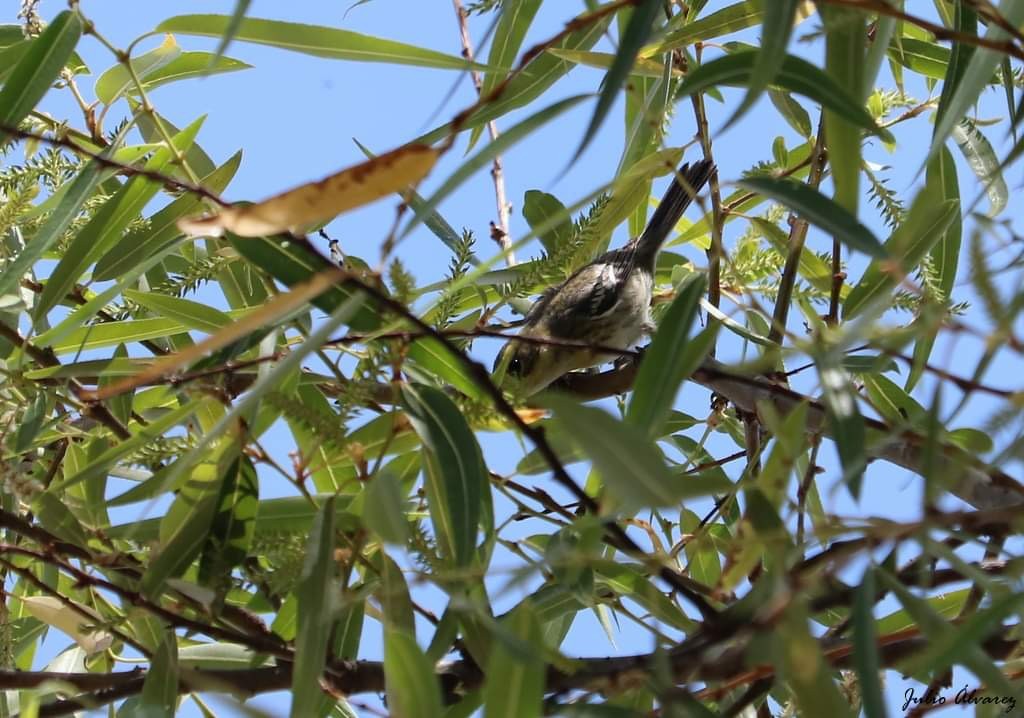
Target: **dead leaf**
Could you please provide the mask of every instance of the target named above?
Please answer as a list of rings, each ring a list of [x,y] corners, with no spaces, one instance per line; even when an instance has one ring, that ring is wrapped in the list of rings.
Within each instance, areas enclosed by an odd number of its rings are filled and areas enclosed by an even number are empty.
[[[369,203],[417,183],[429,173],[439,156],[439,151],[425,144],[408,144],[337,173],[317,182],[305,184],[256,204],[231,206],[211,216],[178,220],[178,228],[191,236],[221,236],[226,230],[243,237],[261,237],[285,231],[300,231],[305,227],[329,220],[342,213]]]
[[[106,649],[113,643],[113,637],[110,633],[92,626],[104,623],[103,617],[90,607],[71,601],[64,602],[55,597],[41,596],[28,596],[20,599],[27,610],[35,618],[67,634],[89,655]],[[85,616],[91,616],[92,620]]]

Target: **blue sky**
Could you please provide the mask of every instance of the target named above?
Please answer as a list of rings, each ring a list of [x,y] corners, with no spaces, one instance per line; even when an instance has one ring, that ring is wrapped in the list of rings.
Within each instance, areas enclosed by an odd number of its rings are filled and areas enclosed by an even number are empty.
[[[230,200],[258,200],[300,183],[320,178],[363,159],[353,137],[377,152],[397,146],[450,118],[476,96],[467,78],[453,71],[341,62],[236,42],[226,54],[254,65],[247,71],[157,88],[152,98],[159,111],[180,127],[204,115],[208,116],[198,140],[217,163],[244,147],[243,166],[225,195]],[[522,237],[528,228],[520,212],[525,191],[540,188],[571,204],[614,176],[622,148],[621,102],[586,153],[565,172],[593,106],[585,102],[504,155],[508,195],[513,204],[512,237]],[[349,9],[349,2],[306,1],[287,3],[255,0],[247,11],[250,16],[334,26],[459,54],[458,31],[448,0],[374,0]],[[764,98],[743,121],[723,133],[717,133],[742,95],[731,91],[723,105],[707,101],[721,180],[733,181],[755,161],[770,159],[771,141],[781,134],[792,148],[797,139]],[[169,16],[190,13],[231,13],[234,0],[173,0],[157,3],[116,0],[83,0],[82,7],[103,35],[122,48]],[[875,464],[869,472],[862,502],[857,506],[842,489],[824,498],[841,516],[868,513],[900,520],[919,515],[921,480],[892,466]],[[488,222],[494,218],[493,185],[484,170],[440,206],[441,212],[456,229],[469,228],[477,234],[477,252],[488,258],[496,249],[488,238]],[[383,201],[336,219],[327,229],[347,251],[375,264],[380,244],[394,220],[395,201]],[[889,186],[902,194],[915,183],[929,137],[919,121],[910,132],[897,132],[901,147],[894,156],[874,142],[865,149],[865,159],[892,166]],[[650,637],[624,624],[611,647],[591,613],[581,613],[564,649],[570,653],[594,655],[650,650]],[[421,227],[400,245],[399,254],[422,285],[442,279],[450,254],[427,229]],[[553,34],[583,3],[545,2],[526,42],[526,47]],[[577,93],[595,91],[602,76],[598,71],[578,67],[529,111]],[[493,469],[510,472],[523,453],[519,444],[507,435],[480,434]],[[94,73],[78,81],[89,98],[94,77],[115,62],[106,50],[87,37],[78,50]],[[667,145],[684,145],[693,135],[694,125],[688,102],[679,103]],[[425,195],[438,186],[464,160],[459,146],[445,157],[421,190]],[[707,391],[690,385],[680,393],[679,406],[697,417],[707,414]],[[77,116],[68,95],[51,93],[43,105],[57,116]],[[962,341],[955,345],[960,373],[970,373],[978,347]],[[883,239],[888,234],[868,202],[861,205],[861,219]],[[275,716],[283,711],[283,697],[270,695],[251,702]],[[293,447],[286,432],[275,432],[270,445],[283,459]],[[177,41],[186,49],[214,49],[216,41],[182,36]],[[950,366],[954,347],[941,343],[932,359],[938,366]],[[984,417],[984,406],[974,401],[961,418],[968,426]],[[260,489],[263,498],[291,492],[268,477]],[[819,60],[820,43],[797,44],[792,51]],[[990,375],[997,385],[1014,369],[1001,358]],[[39,10],[48,19],[65,6],[55,0],[42,0]],[[891,675],[889,691],[894,701],[909,684]],[[808,245],[817,251],[830,247],[830,241],[813,231]],[[959,157],[961,187],[978,186]],[[367,633],[367,657],[377,657],[375,627]],[[821,462],[835,473],[834,449],[827,444]],[[487,28],[490,15],[472,25],[477,44]],[[708,445],[713,452],[730,453],[733,445],[721,439]],[[982,105],[991,117],[1000,110],[991,92]],[[526,116],[520,111],[498,121],[503,129]],[[478,341],[477,352],[489,358],[497,346]],[[702,253],[691,247],[681,251],[703,267]],[[153,48],[162,40],[157,35],[141,43],[139,52]],[[721,354],[735,357],[738,344],[726,342]],[[864,263],[854,258],[848,273],[856,278]],[[122,105],[110,111],[111,125],[126,112]],[[495,599],[498,609],[510,606],[513,594]],[[928,89],[912,84],[909,91],[921,100]],[[742,229],[737,221],[727,233],[727,245]],[[932,384],[926,380],[918,396],[929,398]],[[798,387],[815,393],[815,384],[795,380]],[[0,22],[14,22],[13,2]],[[798,36],[814,29],[813,19],[798,29]],[[578,464],[573,473],[582,482],[587,476]],[[1019,188],[1019,178],[1010,175],[1011,192]],[[625,241],[623,227],[612,244]],[[887,71],[879,83],[892,85]],[[710,9],[726,4],[712,1]]]

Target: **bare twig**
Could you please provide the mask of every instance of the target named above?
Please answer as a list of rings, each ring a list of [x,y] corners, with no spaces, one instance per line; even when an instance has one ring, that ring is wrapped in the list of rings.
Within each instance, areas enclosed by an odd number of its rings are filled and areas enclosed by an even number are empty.
[[[499,245],[504,255],[508,266],[515,266],[516,260],[510,237],[510,205],[507,199],[502,158],[498,153],[492,161],[491,175],[494,184],[498,222],[496,226],[492,222],[492,236]],[[452,0],[459,27],[462,46],[462,53],[466,60],[473,62],[474,53],[467,20],[468,15],[460,0]],[[469,73],[478,95],[482,89],[482,81],[478,72],[470,68]],[[487,122],[488,132],[492,142],[498,139],[499,133],[495,120]]]

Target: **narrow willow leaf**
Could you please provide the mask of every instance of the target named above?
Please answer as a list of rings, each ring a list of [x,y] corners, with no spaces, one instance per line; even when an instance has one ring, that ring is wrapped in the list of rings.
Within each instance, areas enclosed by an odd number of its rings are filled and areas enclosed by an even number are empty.
[[[651,439],[661,435],[660,430],[671,410],[679,386],[704,358],[689,351],[688,341],[697,318],[700,298],[704,290],[704,282],[701,276],[677,289],[675,298],[660,322],[652,343],[645,351],[637,375],[625,420],[640,429]]]
[[[820,6],[820,10],[826,33],[826,72],[845,95],[862,107],[867,93],[864,76],[864,42],[866,35],[866,16],[857,10],[832,6]],[[853,216],[857,215],[861,161],[861,133],[856,121],[847,114],[826,107],[825,116],[825,136],[832,176],[835,200]]]
[[[641,0],[633,6],[627,26],[621,34],[615,58],[602,83],[600,94],[594,112],[573,159],[578,159],[592,140],[601,126],[627,79],[636,61],[637,55],[650,36],[653,26],[663,8],[661,0]]]
[[[948,111],[952,97],[958,88],[974,53],[975,48],[972,44],[965,42],[954,42],[943,80],[942,90],[936,112],[936,124],[942,121]],[[976,11],[967,0],[956,0],[954,7],[953,25],[955,30],[968,36],[977,36],[978,24]]]
[[[491,44],[487,63],[489,68],[483,76],[479,95],[486,98],[502,80],[506,79],[514,64],[525,37],[541,4],[541,0],[507,0],[501,4],[500,14]],[[474,146],[484,127],[478,125],[471,134],[470,147]]]
[[[998,51],[986,48],[976,48],[970,57],[954,89],[950,91],[948,101],[942,108],[942,112],[936,123],[928,158],[929,160],[952,132],[955,127],[975,103],[991,80],[1004,55]],[[1024,3],[1019,0],[1001,0],[996,11],[1014,27],[1019,27],[1024,20]],[[996,42],[1007,40],[1007,32],[996,23],[990,23],[984,38]]]
[[[129,94],[127,100],[129,105],[136,120],[136,126],[143,139],[148,143],[160,146],[163,142],[163,133],[157,125],[172,136],[180,132],[176,125],[154,110],[152,114],[144,112],[138,100]],[[184,151],[185,162],[195,175],[203,178],[202,186],[207,188],[206,179],[218,167],[198,143],[194,143]],[[191,179],[182,169],[176,167],[170,170],[172,176],[178,176],[183,179]],[[216,192],[220,190],[210,190]]]
[[[555,196],[539,190],[529,190],[524,194],[522,213],[530,227],[535,231],[540,227],[550,227],[537,236],[547,252],[551,252],[570,240],[573,230],[571,221],[565,207]]]
[[[531,651],[532,655],[523,656],[521,651],[512,651],[504,641],[495,641],[487,666],[486,675],[501,678],[487,681],[484,688],[484,718],[538,718],[543,714],[541,709],[545,682],[545,662],[536,659],[545,650],[539,618],[528,601],[523,601],[504,618],[500,624],[515,639]]]
[[[764,20],[763,4],[762,0],[744,0],[685,24],[680,28],[669,33],[665,37],[657,46],[643,51],[645,56],[660,54],[698,42],[704,42],[757,25]]]
[[[959,202],[939,199],[939,188],[926,186],[915,199],[905,220],[886,242],[883,255],[898,259],[904,272],[911,272],[942,236],[959,212]],[[873,260],[843,303],[843,315],[848,318],[854,316],[873,302],[878,300],[901,280],[893,268],[885,264],[886,260]]]
[[[817,226],[851,248],[877,258],[887,257],[886,251],[870,231],[856,219],[854,215],[816,190],[804,184],[788,180],[765,177],[749,177],[736,183],[741,187],[762,194],[785,205],[799,214],[804,219]]]
[[[857,396],[852,383],[851,377],[835,363],[829,355],[819,361],[819,375],[823,390],[823,397],[827,410],[843,471],[843,481],[847,484],[854,498],[859,498],[861,482],[867,463],[865,424],[857,405]]]
[[[431,170],[438,157],[438,150],[422,144],[409,144],[341,171],[319,181],[305,184],[255,204],[236,205],[222,209],[212,216],[178,221],[180,230],[195,236],[222,236],[226,230],[243,237],[261,237],[287,231],[299,233],[306,227],[330,220],[338,215],[399,191],[422,180]]]
[[[319,679],[325,665],[327,648],[331,638],[331,627],[334,622],[334,597],[338,587],[335,577],[336,565],[334,558],[335,536],[335,500],[331,496],[318,512],[310,531],[303,565],[296,592],[298,598],[296,652],[291,684],[292,700],[291,717],[300,718],[316,714],[314,709],[319,701]]]
[[[109,198],[90,220],[74,237],[47,281],[34,310],[34,316],[38,319],[42,317],[60,301],[80,278],[86,268],[112,246],[126,226],[137,216],[160,189],[161,184],[147,177],[137,175],[131,179]],[[205,118],[199,118],[172,139],[175,149],[180,152],[188,148],[194,140]],[[147,171],[160,172],[169,165],[174,156],[169,147],[161,147],[145,165]]]
[[[740,105],[727,122],[725,127],[730,126],[742,117],[754,104],[774,78],[786,58],[789,41],[797,15],[797,10],[804,0],[778,0],[773,3],[772,11],[764,15],[762,26],[760,48],[757,61],[750,76],[747,92]]]
[[[229,315],[209,305],[177,297],[151,292],[144,292],[133,290],[125,290],[124,297],[157,314],[180,322],[182,326],[209,333],[214,332],[234,321]]]
[[[118,460],[140,449],[159,437],[170,428],[186,421],[195,414],[204,400],[196,400],[179,407],[140,427],[128,427],[132,432],[132,437],[115,445],[92,460],[78,472],[51,486],[52,491],[60,491],[76,483],[88,480],[96,475],[104,473]]]
[[[397,718],[439,718],[443,715],[440,688],[433,666],[420,649],[412,635],[396,629],[386,629],[384,640],[384,670],[388,711]]]
[[[534,57],[505,84],[500,94],[484,104],[468,116],[460,119],[457,125],[446,124],[418,138],[418,142],[433,143],[447,136],[454,130],[462,131],[470,130],[483,125],[533,101],[573,68],[573,63],[545,52]],[[585,14],[575,20],[582,26],[570,32],[556,44],[556,48],[575,50],[586,50],[593,46],[603,35],[610,21],[609,16],[594,22],[584,22]]]
[[[182,235],[175,224],[178,219],[196,211],[201,207],[202,200],[192,195],[185,195],[176,199],[147,219],[144,229],[130,230],[104,255],[98,260],[93,272],[93,279],[100,281],[118,277],[180,239]],[[213,193],[220,193],[225,189],[238,170],[242,157],[242,152],[238,151],[228,161],[205,176],[201,185]],[[194,144],[192,150],[198,148]]]
[[[851,124],[887,139],[892,139],[888,131],[878,127],[867,109],[844,88],[840,86],[820,69],[803,59],[788,54],[771,84],[813,99]],[[706,62],[689,73],[678,89],[676,95],[677,99],[721,85],[748,86],[759,55],[756,50],[743,50]]]
[[[203,14],[174,16],[157,25],[156,31],[221,38],[237,23],[237,30],[233,38],[240,41],[256,43],[330,59],[386,63],[459,70],[484,68],[461,58],[407,44],[335,28],[255,18],[243,18],[239,23],[234,16]]]
[[[458,251],[462,242],[459,234],[455,232],[451,225],[437,210],[425,214],[423,222],[440,240],[454,252]],[[420,214],[425,200],[411,187],[399,194],[415,213]],[[366,156],[371,159],[378,156],[353,137],[353,141]],[[469,260],[474,265],[479,265],[480,261],[475,254],[471,254]]]
[[[199,555],[204,545],[209,541],[212,524],[219,508],[219,499],[225,484],[234,480],[228,477],[240,452],[240,437],[245,433],[239,421],[233,424],[231,436],[221,438],[202,455],[202,462],[192,467],[160,524],[159,537],[160,547],[144,572],[141,583],[144,594],[153,598],[161,593],[168,579],[181,576]]]
[[[16,287],[22,278],[54,243],[61,238],[86,201],[91,197],[102,179],[101,165],[95,161],[87,164],[70,183],[60,203],[47,218],[30,242],[4,268],[0,275],[0,295],[6,294]]]
[[[15,128],[39,102],[58,78],[61,71],[69,61],[82,32],[82,21],[76,12],[65,11],[58,14],[40,35],[32,41],[30,46],[17,63],[0,92],[0,125]],[[0,145],[5,144],[10,135],[0,128]]]
[[[84,528],[59,495],[52,490],[41,492],[32,502],[32,508],[39,523],[49,531],[63,540],[83,548],[88,545],[88,539]]]
[[[924,654],[928,662],[927,670],[942,670],[955,663],[963,665],[987,684],[987,688],[997,694],[1013,696],[1019,694],[1016,688],[983,650],[977,642],[971,642],[960,650],[956,655],[938,656],[929,652]],[[888,571],[879,568],[878,576],[884,587],[892,591],[914,621],[921,632],[930,637],[956,636],[957,632],[953,625],[935,610],[926,600],[914,595],[907,587]],[[1012,593],[1004,596],[1003,606],[1008,603],[1012,606],[1019,604],[1020,595]],[[914,663],[919,668],[923,668],[919,657]]]
[[[263,537],[272,536],[276,533],[296,533],[308,534],[312,522],[320,508],[328,497],[315,497],[315,507],[306,497],[289,497],[277,499],[262,500],[257,507],[255,535]],[[128,538],[144,542],[156,540],[159,535],[159,519],[146,519],[109,527],[107,531],[111,538],[123,539]],[[348,510],[348,499],[339,499],[335,504],[335,520],[338,527],[343,530],[357,530],[359,526],[358,520]]]
[[[616,173],[620,173],[657,149],[661,144],[665,131],[665,116],[671,95],[673,69],[670,63],[664,63],[660,78],[642,78],[634,76],[626,85],[624,113],[626,140]],[[640,203],[629,217],[629,236],[640,236],[647,221],[647,203]],[[651,192],[651,180],[645,180],[642,184],[647,195]]]
[[[221,36],[214,54],[209,61],[208,66],[212,70],[217,63],[222,59],[224,54],[232,41],[237,35],[245,18],[248,9],[252,0],[236,0],[235,7],[222,35]]]
[[[984,187],[990,203],[988,217],[995,217],[1005,209],[1008,201],[1008,189],[1002,174],[1001,164],[990,142],[971,120],[964,118],[952,128],[951,135],[970,167]]]
[[[198,579],[199,585],[214,586],[247,558],[254,534],[257,509],[259,502],[259,483],[255,467],[247,456],[239,456],[230,465],[221,484],[217,508],[200,557]]]
[[[287,286],[293,288],[310,280],[314,275],[336,268],[306,242],[294,241],[284,241],[274,238],[260,238],[246,239],[229,234],[228,238],[233,248],[244,258]],[[338,284],[310,299],[313,305],[326,312],[333,312],[355,295],[355,291]],[[373,308],[364,303],[356,308],[347,323],[358,331],[371,331],[380,325],[380,318]]]
[[[210,75],[235,72],[251,68],[251,65],[236,59],[215,55],[210,52],[183,52],[165,65],[146,74],[142,82],[143,88],[148,91],[164,85],[189,79],[204,77]],[[135,94],[135,87],[129,87],[126,94]]]
[[[488,476],[480,448],[462,413],[443,391],[423,385],[403,385],[403,401],[410,420],[428,452],[426,476],[431,518],[439,541],[446,555],[459,566],[469,565],[476,550],[477,527],[480,519],[483,496],[490,490]]]
[[[440,203],[479,170],[490,164],[493,158],[532,134],[536,130],[574,107],[588,96],[578,95],[560,101],[537,112],[505,131],[495,140],[489,143],[475,155],[464,163],[426,200],[403,230],[402,236],[407,236],[427,214],[432,213]]]
[[[960,202],[960,194],[956,166],[950,151],[944,145],[928,163],[926,175],[926,184],[936,186],[942,200],[955,202],[955,211],[950,223],[930,252],[932,267],[937,276],[937,283],[941,293],[940,302],[952,302],[952,293],[958,270],[963,224]],[[936,323],[935,329],[926,329],[926,334],[918,336],[915,342],[912,365],[906,381],[906,390],[911,392],[924,373],[924,368],[930,357],[939,327]],[[914,321],[924,326],[922,317]]]
[[[646,507],[678,505],[687,489],[685,479],[674,477],[667,467],[660,451],[638,428],[618,420],[602,410],[585,406],[555,394],[548,394],[543,399],[543,403],[554,410],[554,423],[574,438],[594,464],[610,494],[617,500],[617,507],[628,513]]]
[[[409,536],[409,529],[404,506],[405,497],[399,484],[393,475],[387,472],[379,472],[366,486],[363,507],[363,518],[367,527],[384,541],[402,546]]]
[[[427,377],[450,384],[470,398],[481,400],[484,398],[479,386],[467,370],[466,366],[452,355],[450,351],[438,340],[432,337],[425,337],[417,339],[410,344],[407,354],[408,358],[412,360],[425,371]]]
[[[789,603],[781,619],[777,622],[772,635],[773,652],[782,677],[794,695],[800,715],[827,716],[831,718],[846,718],[854,715],[847,700],[842,696],[832,677],[833,670],[824,657],[818,642],[808,629],[808,618],[803,600],[794,600]]]
[[[157,718],[162,716],[175,717],[178,703],[178,684],[179,678],[177,637],[173,630],[167,630],[158,648],[151,657],[150,666],[143,683],[137,710],[147,718]]]
[[[94,91],[98,100],[109,106],[133,87],[135,80],[125,64],[120,62],[101,74],[95,84]],[[160,69],[181,55],[181,50],[173,36],[168,34],[159,47],[136,58],[126,58],[125,62],[131,62],[135,75],[141,80],[145,78],[152,72]]]

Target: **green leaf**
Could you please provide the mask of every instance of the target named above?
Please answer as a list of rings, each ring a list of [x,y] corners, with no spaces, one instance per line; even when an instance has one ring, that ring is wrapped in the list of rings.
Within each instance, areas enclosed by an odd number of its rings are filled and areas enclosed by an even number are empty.
[[[862,380],[869,399],[874,407],[885,420],[895,425],[921,425],[926,419],[927,413],[923,407],[895,383],[886,377],[877,375],[863,375]]]
[[[974,45],[964,42],[954,42],[943,80],[942,90],[936,112],[936,123],[940,122],[947,113],[951,98],[959,86],[965,72],[974,53]],[[967,0],[957,0],[954,5],[953,27],[956,31],[971,37],[977,36],[977,13]]]
[[[646,350],[640,364],[626,416],[626,421],[639,429],[651,440],[661,434],[660,429],[671,411],[679,386],[699,365],[709,348],[706,343],[689,342],[689,337],[698,315],[699,301],[704,291],[705,281],[699,276],[677,289],[675,298],[660,322],[652,343]]]
[[[178,703],[178,682],[179,682],[177,637],[173,630],[169,629],[164,634],[163,639],[151,659],[149,670],[146,674],[139,700],[138,713],[146,718],[156,718],[160,716],[175,717]]]
[[[524,196],[522,213],[531,229],[536,232],[538,227],[550,227],[538,236],[546,251],[550,253],[570,240],[573,231],[572,224],[565,206],[554,196],[539,190],[528,190]]]
[[[939,188],[927,186],[917,195],[905,220],[885,243],[884,256],[898,258],[903,271],[910,272],[939,240],[959,212],[959,202],[939,199]],[[843,316],[850,319],[890,290],[901,278],[886,264],[891,260],[873,260],[843,303]]]
[[[1001,164],[990,142],[971,120],[964,118],[952,128],[951,135],[972,170],[982,184],[988,197],[990,205],[988,216],[995,217],[1005,209],[1008,201],[1008,189],[1002,174]]]
[[[384,670],[388,710],[392,715],[402,718],[441,718],[442,712],[440,688],[432,665],[420,649],[413,636],[400,630],[391,628],[385,629],[384,646]]]
[[[502,80],[506,79],[514,64],[524,39],[541,4],[541,0],[505,0],[501,5],[501,9],[488,57],[488,71],[483,75],[479,95],[486,98]],[[469,145],[474,146],[483,126],[477,126],[474,130]]]
[[[876,598],[876,593],[873,569],[868,568],[855,590],[852,617],[854,661],[862,698],[862,707],[867,718],[887,718],[888,714],[885,705],[880,677],[881,667],[879,657],[876,628],[872,611]]]
[[[643,507],[675,506],[689,493],[686,480],[672,475],[657,447],[636,427],[616,419],[600,409],[584,406],[563,397],[549,393],[543,397],[542,403],[554,410],[554,423],[574,438],[592,461],[608,491],[618,502],[617,507],[628,513]]]
[[[878,127],[866,108],[820,69],[805,60],[787,54],[772,84],[786,90],[807,96],[852,124],[884,138],[891,139],[890,133]],[[676,100],[720,85],[749,86],[750,79],[758,61],[759,53],[755,50],[742,50],[704,63],[690,72],[676,91]]]
[[[503,88],[500,96],[482,106],[467,117],[460,119],[457,129],[463,131],[479,127],[533,101],[574,67],[574,63],[544,52],[531,59]],[[582,27],[570,32],[556,44],[556,48],[575,50],[587,50],[602,37],[610,21],[610,16],[594,22],[584,22]],[[415,141],[432,143],[449,135],[454,127],[449,123],[427,133]]]
[[[103,204],[88,223],[73,238],[48,280],[34,310],[34,316],[37,322],[58,303],[81,277],[87,266],[101,256],[117,240],[124,229],[142,210],[160,189],[161,185],[152,179],[138,175],[131,179]],[[200,118],[172,139],[177,151],[182,151],[191,145],[202,124],[204,118]],[[169,165],[173,157],[171,150],[163,146],[145,165],[145,169],[152,172],[159,172]]]
[[[537,615],[528,601],[524,601],[502,619],[501,625],[511,636],[532,651],[532,655],[523,656],[521,651],[513,651],[505,641],[495,641],[485,674],[492,677],[484,684],[484,718],[538,718],[543,714],[541,709],[546,675],[545,662],[537,659],[544,651],[541,625]]]
[[[84,528],[59,495],[52,489],[39,494],[32,500],[32,508],[39,523],[49,531],[63,540],[83,548],[88,546],[88,539]]]
[[[768,93],[771,101],[785,121],[801,136],[805,138],[811,137],[813,131],[809,115],[805,109],[788,93],[780,90],[769,88]]]
[[[464,364],[457,359],[440,341],[433,337],[425,337],[414,340],[408,348],[407,357],[415,362],[425,371],[425,375],[434,380],[440,380],[453,386],[467,396],[474,399],[482,399],[483,395],[479,386],[469,374]]]
[[[991,80],[1004,55],[999,51],[979,47],[974,50],[956,84],[956,88],[951,91],[947,103],[942,106],[941,116],[937,119],[928,158],[933,156],[979,97]],[[1024,0],[1000,0],[997,11],[1012,27],[1019,27],[1024,21]],[[1008,37],[1006,31],[996,23],[990,23],[984,38],[996,42],[1005,41]]]
[[[134,88],[134,80],[126,65],[120,62],[101,74],[95,84],[94,91],[98,99],[106,105],[110,105],[132,88]],[[140,81],[146,78],[149,74],[165,66],[181,54],[181,49],[171,35],[166,35],[164,41],[159,47],[136,58],[130,58],[125,61],[130,63]]]
[[[853,498],[859,498],[861,482],[867,463],[865,425],[857,406],[857,396],[848,374],[840,368],[831,353],[819,360],[819,372],[823,395],[843,471],[843,481],[848,484]]]
[[[97,475],[105,473],[114,462],[142,448],[171,428],[184,422],[199,410],[205,400],[201,399],[189,402],[172,410],[143,426],[129,428],[132,432],[132,437],[118,443],[95,458],[79,471],[50,487],[54,491],[59,491],[77,483],[88,480]]]
[[[144,89],[148,91],[163,85],[188,79],[240,71],[253,67],[242,61],[205,52],[184,52],[166,64],[147,73],[142,82]],[[129,86],[128,94],[134,94],[134,88]]]
[[[864,66],[866,27],[866,16],[857,10],[824,5],[819,8],[826,32],[826,71],[839,89],[862,108],[868,89],[865,85]],[[857,215],[861,161],[861,135],[857,121],[847,113],[825,108],[825,138],[835,191],[834,199],[853,216]]]
[[[661,0],[641,0],[633,6],[627,26],[620,36],[615,58],[602,83],[600,94],[594,112],[573,159],[578,159],[592,140],[602,124],[626,81],[637,59],[637,55],[650,36],[654,24],[663,8]]]
[[[428,498],[434,530],[445,554],[459,566],[468,566],[475,554],[477,531],[484,496],[490,492],[488,473],[479,446],[461,411],[444,392],[425,385],[412,384],[403,387],[403,402],[410,420],[428,452],[426,467]]]
[[[127,101],[136,119],[136,127],[143,138],[146,142],[158,146],[163,143],[163,134],[157,126],[158,121],[166,132],[173,136],[180,132],[176,125],[154,110],[152,113],[145,112],[140,103],[129,94]],[[195,143],[184,151],[185,162],[194,174],[204,178],[201,186],[206,187],[205,178],[213,173],[217,166],[209,156],[198,143]],[[184,179],[189,179],[188,175],[180,168],[174,167],[171,171],[172,175]],[[214,192],[222,191],[210,188]],[[242,151],[240,150],[236,154],[240,155]]]
[[[225,233],[232,246],[240,255],[290,288],[309,280],[315,274],[334,267],[307,242],[274,238],[242,238],[229,232]],[[344,304],[356,291],[344,286],[336,286],[315,297],[311,303],[325,312],[332,313]],[[356,308],[347,324],[357,331],[371,331],[380,325],[380,317],[366,302]]]
[[[232,41],[237,35],[252,0],[236,0],[235,7],[224,31],[221,35],[219,42],[214,55],[210,58],[209,67],[212,69],[222,58],[228,47]]]
[[[658,46],[644,53],[646,55],[659,54],[699,42],[704,42],[757,25],[764,20],[763,0],[744,0],[687,23],[679,29],[668,33]]]
[[[125,298],[137,303],[155,313],[179,322],[185,327],[208,333],[212,333],[234,321],[229,315],[206,304],[172,296],[151,292],[143,292],[135,290],[126,290],[124,294]]]
[[[791,180],[758,176],[745,178],[737,182],[739,186],[778,201],[798,213],[804,219],[824,230],[849,247],[877,258],[884,258],[888,255],[874,235],[849,212],[811,187]]]
[[[362,515],[366,526],[384,541],[399,545],[403,545],[409,536],[408,520],[406,519],[404,503],[406,498],[398,482],[393,475],[386,471],[377,473],[366,487]]]
[[[220,38],[237,26],[235,39],[330,59],[388,63],[455,70],[484,69],[480,66],[458,57],[382,38],[374,37],[336,28],[263,19],[243,18],[239,21],[236,16],[205,14],[173,16],[159,24],[156,31]]]
[[[911,663],[911,670],[940,671],[954,664],[963,665],[981,679],[993,693],[1011,696],[1018,696],[1018,691],[980,646],[981,635],[990,635],[994,626],[984,624],[994,617],[997,626],[1000,618],[1017,607],[1021,599],[1020,594],[1012,593],[1006,594],[990,608],[970,617],[965,625],[955,627],[929,605],[928,601],[916,596],[894,576],[884,569],[878,569],[878,575],[885,587],[892,591],[925,636],[930,638],[929,650],[915,656]]]
[[[200,585],[213,586],[246,560],[255,531],[255,525],[259,496],[259,483],[255,467],[247,456],[240,455],[230,465],[221,484],[217,508],[200,557],[198,579]]]
[[[955,162],[949,150],[944,145],[927,164],[926,185],[934,186],[942,200],[954,202],[955,209],[953,219],[930,251],[930,258],[942,296],[938,300],[950,303],[958,269],[963,225],[962,213],[960,207],[960,193]],[[929,360],[939,328],[938,324],[917,337],[914,348],[912,365],[906,383],[906,390],[911,392],[923,374],[925,365]]]
[[[505,131],[495,140],[489,143],[475,155],[464,163],[420,206],[403,231],[402,236],[406,236],[446,198],[475,173],[489,164],[495,157],[529,136],[536,130],[561,115],[581,102],[587,95],[578,95],[557,102],[537,112]]]
[[[68,10],[58,14],[40,35],[32,41],[31,46],[20,59],[0,92],[0,126],[17,127],[48,91],[72,56],[82,32],[82,23],[77,13]],[[0,130],[0,145],[5,144],[10,135]]]
[[[320,696],[319,679],[326,662],[326,654],[334,621],[334,597],[338,587],[335,574],[337,564],[334,559],[335,537],[335,501],[332,496],[321,507],[310,530],[304,561],[296,592],[298,598],[296,652],[291,684],[292,700],[291,716],[298,718],[314,715]]]
[[[189,193],[176,199],[149,217],[144,228],[136,230],[130,230],[104,255],[98,260],[93,272],[93,278],[98,281],[112,279],[125,273],[179,240],[184,236],[176,226],[177,219],[194,213],[202,207],[202,200]],[[214,193],[222,192],[237,172],[242,158],[242,152],[238,151],[226,162],[203,178],[202,186]],[[193,165],[186,153],[186,159]],[[192,150],[198,149],[194,144]]]
[[[732,125],[750,109],[775,77],[787,55],[787,49],[801,0],[776,0],[773,4],[772,11],[764,15],[762,26],[760,47],[757,61],[750,76],[747,92],[742,102],[727,122],[725,127]]]

